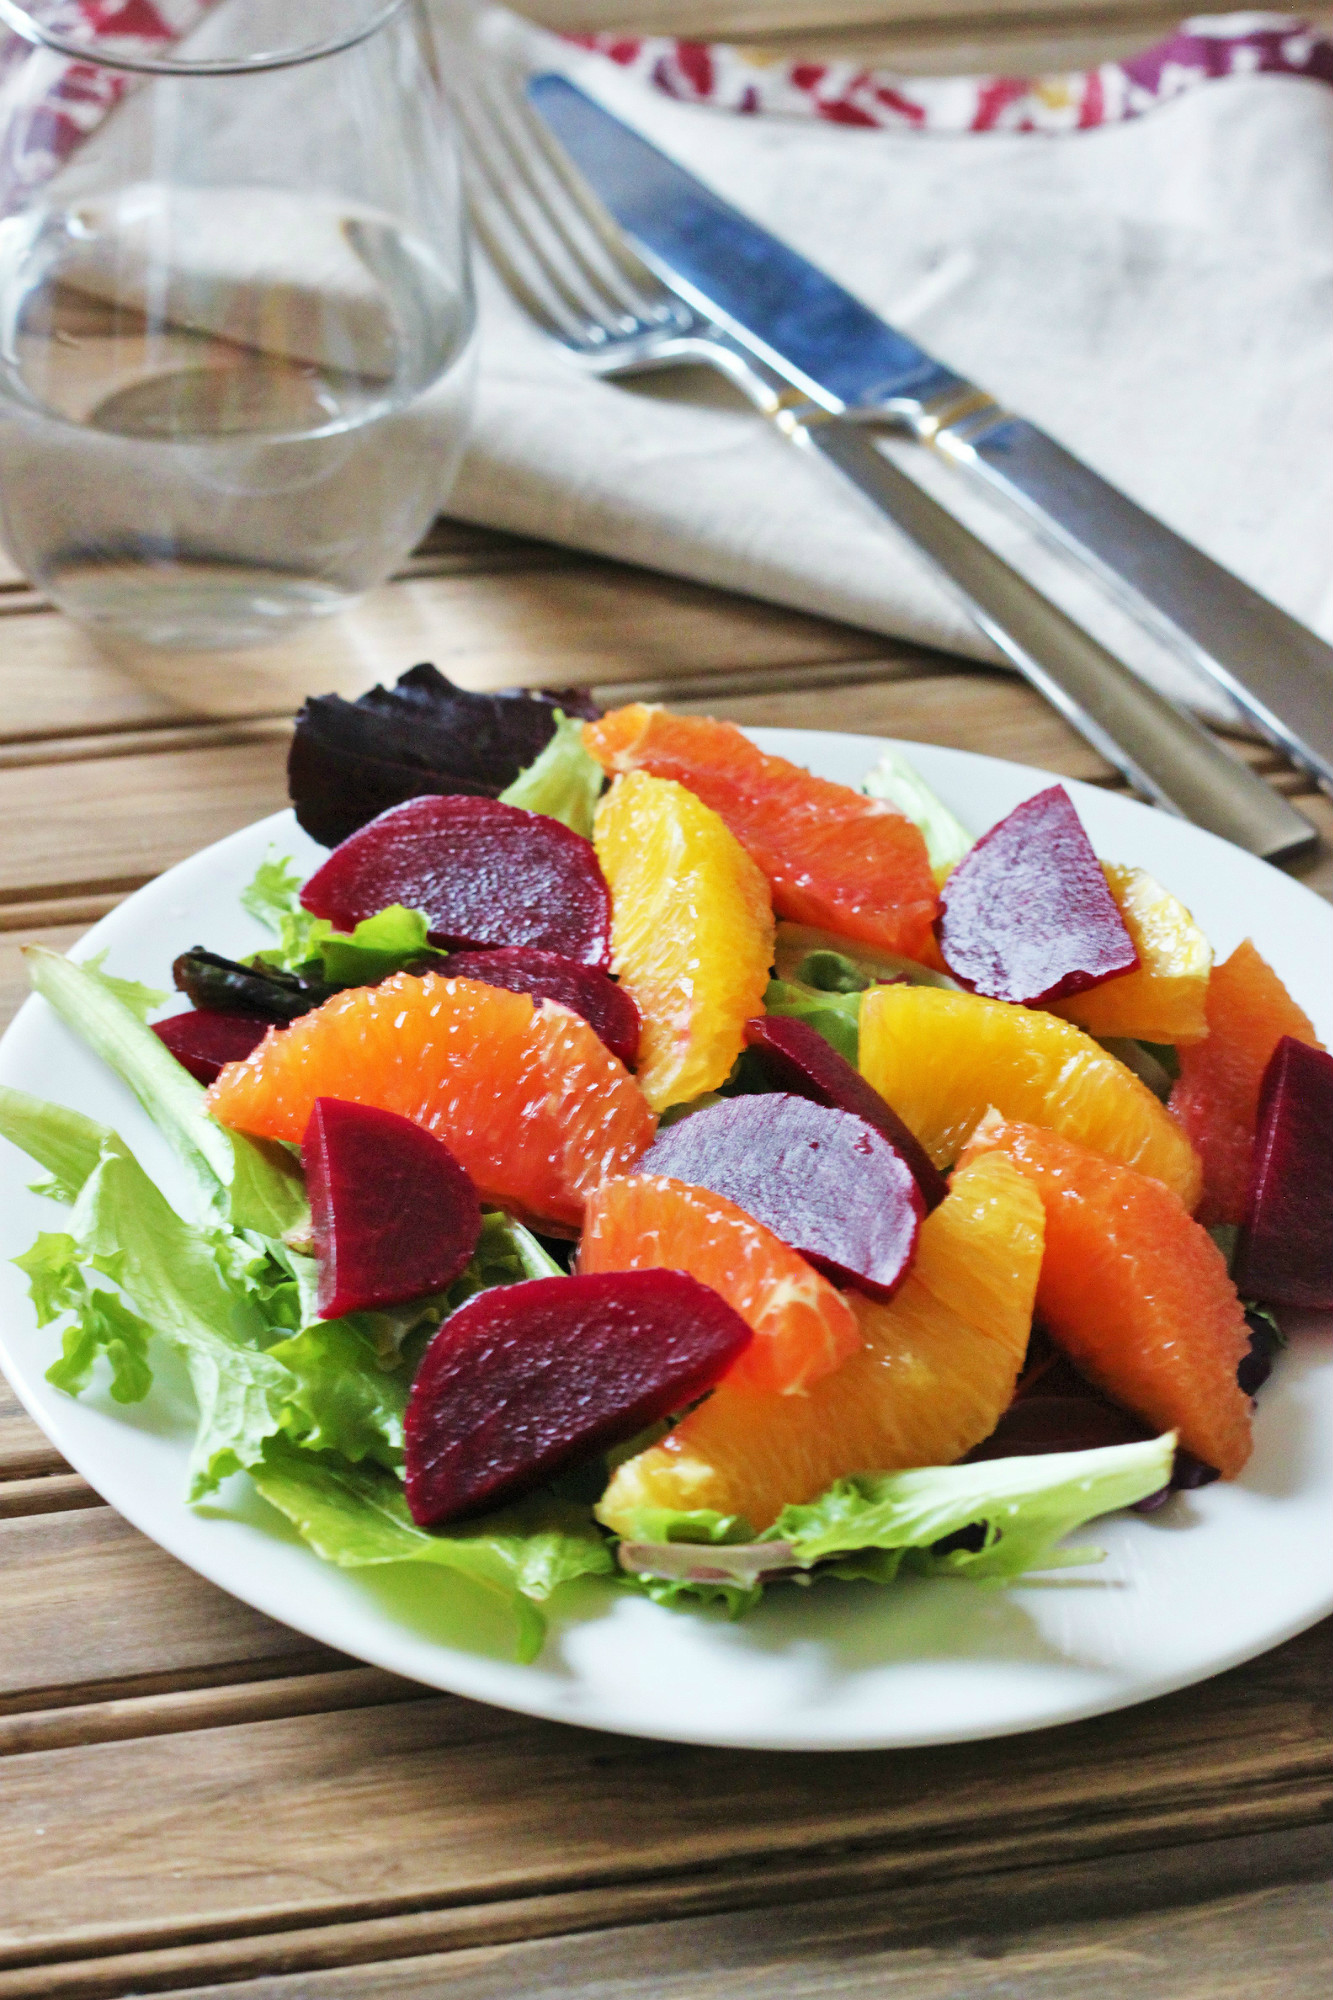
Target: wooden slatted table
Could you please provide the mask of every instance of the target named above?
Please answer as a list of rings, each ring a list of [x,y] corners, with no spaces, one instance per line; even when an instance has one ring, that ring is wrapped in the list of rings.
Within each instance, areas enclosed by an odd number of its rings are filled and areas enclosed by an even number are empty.
[[[312,1645],[210,1587],[135,1532],[62,1462],[0,1383],[0,2000],[113,2000],[135,1992],[221,2000],[757,2000],[955,2000],[1215,2000],[1321,2000],[1332,1984],[1333,1621],[1203,1687],[1110,1718],[993,1744],[906,1754],[819,1756],[735,1754],[605,1738],[435,1695]],[[12,573],[0,574],[0,1012],[7,1020],[24,993],[16,945],[33,938],[60,948],[162,868],[282,804],[290,713],[307,691],[356,692],[429,657],[467,686],[590,683],[604,701],[642,695],[756,724],[809,725],[955,744],[1111,785],[1109,769],[1018,681],[944,656],[549,547],[442,523],[403,575],[336,624],[316,627],[274,659],[113,661],[39,602]],[[1171,23],[1171,0],[534,0],[532,11],[559,27],[665,25],[948,70],[1058,68],[1127,52]],[[1301,802],[1324,836],[1304,878],[1333,895],[1333,807],[1269,752],[1236,742],[1232,748]]]
[[[1206,1686],[1111,1718],[989,1745],[884,1755],[757,1755],[643,1744],[530,1721],[422,1690],[321,1649],[231,1600],[141,1538],[69,1470],[0,1386],[0,2000],[102,2000],[132,1992],[284,2000],[565,1995],[637,2000],[716,1996],[1085,1996],[1093,1987],[1142,2000],[1230,1993],[1300,2000],[1328,1991],[1333,1622]],[[0,982],[6,1017],[23,994],[16,944],[33,937],[64,948],[122,896],[183,856],[282,804],[290,709],[307,689],[356,691],[428,656],[469,686],[588,681],[604,701],[638,693],[752,723],[803,724],[957,744],[1109,785],[1114,776],[1025,686],[1010,677],[863,633],[550,548],[442,522],[404,576],[272,662],[117,664],[14,581],[0,592]],[[1267,751],[1235,745],[1316,818],[1325,837],[1306,879],[1333,892],[1333,808]]]

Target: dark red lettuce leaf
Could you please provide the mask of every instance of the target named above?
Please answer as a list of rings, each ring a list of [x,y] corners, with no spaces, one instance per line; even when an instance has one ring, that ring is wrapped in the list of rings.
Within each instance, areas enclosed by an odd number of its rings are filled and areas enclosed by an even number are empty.
[[[535,759],[553,734],[555,709],[593,720],[601,713],[584,690],[508,690],[479,694],[457,688],[429,662],[413,666],[390,690],[378,685],[352,703],[336,695],[308,698],[298,716],[288,764],[289,793],[300,825],[317,841],[330,848],[390,807],[415,796],[465,794],[495,798]]]

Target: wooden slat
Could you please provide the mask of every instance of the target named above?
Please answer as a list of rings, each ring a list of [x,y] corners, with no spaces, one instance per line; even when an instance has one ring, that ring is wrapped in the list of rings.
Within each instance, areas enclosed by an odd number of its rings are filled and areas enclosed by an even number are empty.
[[[440,1697],[371,1710],[241,1725],[227,1732],[225,1757],[212,1731],[34,1754],[6,1764],[6,1815],[0,1827],[0,1963],[16,1964],[176,1945],[226,1934],[389,1916],[419,1908],[601,1888],[605,1922],[617,1922],[616,1884],[644,1892],[654,1881],[772,1867],[819,1877],[811,1893],[852,1871],[858,1886],[944,1877],[1319,1822],[1333,1798],[1333,1754],[1324,1717],[1333,1651],[1332,1623],[1254,1664],[1182,1695],[1104,1720],[986,1746],[892,1755],[779,1757],[643,1744],[537,1723]],[[262,1800],[263,1840],[256,1840],[255,1802]]]
[[[61,1456],[27,1415],[4,1379],[0,1375],[0,1482],[38,1478],[50,1474],[63,1474],[69,1469]]]
[[[578,1933],[371,1964],[381,1927],[372,1923],[291,1934],[285,1939],[241,1940],[63,1968],[31,1968],[23,2000],[99,2000],[110,1993],[156,1991],[169,1983],[175,1959],[182,1979],[169,2000],[305,2000],[605,2000],[860,2000],[1085,2000],[1097,1989],[1123,2000],[1324,2000],[1332,1965],[1325,1881],[1307,1879],[1329,1866],[1333,1842],[1320,1834],[1231,1840],[1053,1869],[1026,1869],[814,1902],[773,1898],[768,1908],[610,1928],[601,1923],[592,1897]],[[215,1985],[218,1974],[234,1979],[278,1947],[305,1970]],[[399,1921],[400,1932],[425,1946],[442,1918],[428,1914]],[[494,1906],[470,1914],[499,1931],[507,1911]]]
[[[330,1663],[339,1657],[230,1598],[144,1539],[108,1507],[0,1521],[0,1714],[73,1701],[88,1701],[225,1681],[280,1675]]]
[[[554,685],[894,655],[895,642],[741,597],[600,561],[566,567],[437,577],[389,584],[335,621],[316,621],[278,648],[205,655],[137,654],[130,665],[100,653],[87,636],[50,612],[33,612],[6,620],[0,659],[0,713],[4,736],[29,741],[210,717],[227,719],[290,713],[311,692],[355,694],[427,657],[465,686]]]
[[[65,1513],[102,1505],[100,1497],[88,1483],[75,1473],[60,1472],[41,1476],[19,1477],[0,1480],[0,1521],[53,1513]]]

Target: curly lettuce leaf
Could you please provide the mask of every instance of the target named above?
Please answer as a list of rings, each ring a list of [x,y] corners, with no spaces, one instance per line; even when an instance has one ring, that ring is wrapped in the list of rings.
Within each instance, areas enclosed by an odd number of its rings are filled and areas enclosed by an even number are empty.
[[[239,900],[246,911],[274,933],[280,932],[285,919],[299,911],[299,893],[304,881],[292,856],[274,856],[271,848],[251,882],[241,892]]]
[[[126,1082],[178,1154],[205,1209],[220,1218],[265,1235],[279,1236],[309,1215],[303,1185],[296,1161],[279,1146],[249,1139],[216,1123],[204,1109],[204,1090],[175,1059],[156,1035],[113,993],[99,975],[43,946],[28,946],[24,952],[32,985],[79,1036]]]
[[[925,782],[907,758],[889,748],[862,780],[861,789],[866,795],[889,803],[919,827],[925,840],[930,864],[938,879],[952,870],[975,845],[973,836]]]
[[[7,1086],[0,1086],[0,1133],[46,1169],[51,1179],[34,1185],[32,1191],[71,1204],[98,1163],[106,1140],[111,1136],[108,1129],[79,1112]]]
[[[262,1496],[287,1517],[321,1558],[348,1569],[402,1562],[428,1562],[456,1572],[499,1597],[516,1621],[516,1657],[525,1662],[537,1657],[545,1638],[545,1621],[539,1608],[560,1585],[582,1576],[610,1574],[615,1567],[611,1547],[583,1509],[541,1494],[459,1528],[427,1532],[412,1522],[402,1486],[393,1474],[371,1464],[350,1465],[339,1456],[297,1451],[277,1439],[250,1473]]]
[[[771,1015],[803,1020],[820,1034],[841,1055],[855,1067],[859,1059],[859,1018],[862,991],[826,991],[791,980],[774,979],[769,981],[764,1000],[765,1012]]]
[[[582,721],[555,710],[555,731],[544,749],[499,796],[501,802],[554,817],[584,838],[591,838],[595,808],[605,779],[602,768],[584,747]]]
[[[1027,1572],[1099,1560],[1098,1549],[1061,1547],[1062,1539],[1096,1516],[1130,1506],[1169,1483],[1176,1439],[1170,1434],[1144,1443],[843,1479],[807,1506],[789,1506],[760,1538],[745,1540],[745,1523],[727,1517],[646,1509],[629,1523],[619,1556],[637,1586],[664,1603],[717,1602],[738,1616],[756,1602],[765,1582],[785,1573],[800,1581],[814,1568],[841,1579],[892,1583],[904,1565],[923,1575],[960,1575],[979,1581],[1009,1581]],[[688,1544],[704,1544],[693,1557]]]
[[[80,962],[83,970],[97,980],[109,994],[118,1000],[142,1023],[146,1023],[149,1015],[169,998],[168,993],[137,981],[125,979],[106,973],[103,968],[108,952],[104,950]]]
[[[393,1354],[385,1356],[373,1337],[350,1317],[311,1324],[268,1350],[290,1373],[294,1381],[282,1414],[282,1430],[294,1442],[309,1450],[337,1452],[354,1464],[368,1458],[394,1471],[403,1461],[403,1425],[413,1369],[411,1362]]]
[[[1063,1538],[1099,1515],[1126,1508],[1169,1483],[1176,1440],[1172,1433],[1145,1442],[1042,1456],[1020,1457],[843,1479],[810,1505],[786,1507],[767,1537],[788,1544],[801,1567],[874,1549],[912,1557],[912,1567],[930,1574],[962,1574],[977,1579],[1012,1579],[1025,1572],[1099,1559],[1098,1550],[1060,1548]],[[978,1526],[984,1530],[979,1546],[938,1551],[937,1545]]]

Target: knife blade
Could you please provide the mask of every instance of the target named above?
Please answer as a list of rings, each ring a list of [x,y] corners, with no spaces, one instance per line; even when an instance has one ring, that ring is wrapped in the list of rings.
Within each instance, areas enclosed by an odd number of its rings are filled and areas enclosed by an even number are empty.
[[[1231,696],[1265,734],[1327,789],[1333,791],[1333,647],[1162,523],[1030,422],[1005,410],[979,388],[940,362],[771,233],[752,221],[562,75],[549,71],[528,79],[529,100],[658,278],[819,407],[833,415],[892,420],[1022,510],[1048,537],[1088,566],[1152,629]]]

